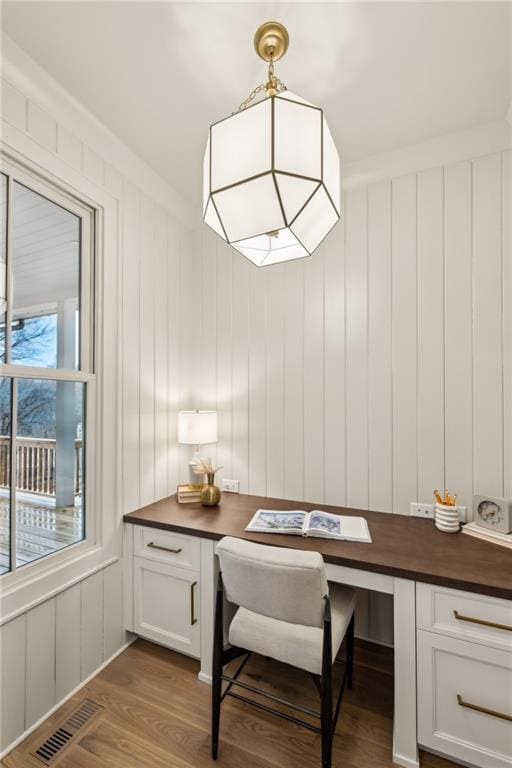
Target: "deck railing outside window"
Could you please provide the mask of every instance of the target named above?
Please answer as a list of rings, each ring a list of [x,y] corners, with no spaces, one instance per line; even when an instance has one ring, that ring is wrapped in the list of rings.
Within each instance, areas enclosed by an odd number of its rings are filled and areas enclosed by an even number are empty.
[[[55,465],[56,443],[55,439],[35,439],[22,437],[16,439],[17,468],[16,489],[22,491],[45,496],[55,496],[56,486],[56,470]],[[9,487],[10,475],[10,442],[8,437],[0,435],[0,487]],[[79,494],[82,487],[82,439],[75,439],[74,481],[75,494]]]

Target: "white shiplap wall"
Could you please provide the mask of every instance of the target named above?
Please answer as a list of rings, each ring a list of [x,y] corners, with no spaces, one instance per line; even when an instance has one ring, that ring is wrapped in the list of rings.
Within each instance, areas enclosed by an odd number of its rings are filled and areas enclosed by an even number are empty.
[[[94,201],[94,189],[116,201],[108,215],[115,211],[117,238],[104,258],[111,264],[116,263],[120,306],[112,313],[118,317],[118,334],[111,351],[119,359],[117,391],[110,406],[115,409],[117,398],[121,428],[116,439],[114,418],[104,428],[103,450],[109,457],[110,466],[119,466],[111,503],[101,514],[114,517],[115,543],[108,542],[110,549],[121,552],[121,514],[174,492],[178,478],[180,457],[176,442],[177,409],[189,406],[189,386],[193,363],[189,350],[195,312],[193,266],[189,256],[190,232],[175,215],[176,197],[163,182],[91,118],[10,43],[3,52],[15,58],[3,61],[2,98],[2,148],[12,150],[37,163],[42,172],[58,178],[70,177],[79,196],[82,184]],[[122,570],[119,561],[71,585],[63,583],[52,596],[0,626],[0,754],[118,651],[126,640],[122,614]],[[116,295],[104,296],[105,306],[112,308]]]
[[[240,491],[408,515],[410,501],[431,502],[433,489],[447,487],[457,493],[461,503],[471,507],[473,493],[512,494],[511,421],[511,216],[512,154],[510,150],[353,187],[346,192],[342,219],[311,259],[258,270],[206,229],[196,234],[201,300],[200,385],[195,393],[201,406],[219,410],[219,442],[215,452],[223,476],[240,480]],[[390,615],[380,596],[360,595],[359,633],[391,642]]]

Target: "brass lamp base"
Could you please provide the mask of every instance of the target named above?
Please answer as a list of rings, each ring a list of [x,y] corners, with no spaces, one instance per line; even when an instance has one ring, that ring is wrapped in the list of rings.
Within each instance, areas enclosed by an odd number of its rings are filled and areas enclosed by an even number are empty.
[[[267,62],[276,61],[283,57],[287,51],[289,43],[289,36],[287,30],[280,22],[270,21],[261,25],[254,35],[254,46],[258,56]]]

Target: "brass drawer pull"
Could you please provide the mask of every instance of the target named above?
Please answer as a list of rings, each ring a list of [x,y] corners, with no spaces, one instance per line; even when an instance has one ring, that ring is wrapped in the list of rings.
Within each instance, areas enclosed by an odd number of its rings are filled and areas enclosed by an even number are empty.
[[[467,616],[460,613],[455,609],[453,612],[455,618],[459,620],[491,627],[508,631],[512,631],[512,626],[498,623],[490,621]]]
[[[501,719],[512,722],[512,716],[507,714],[485,708],[475,704],[472,704],[463,700],[461,695],[457,693],[457,699],[458,705],[467,708]]]
[[[195,616],[195,608],[194,593],[194,589],[198,582],[195,581],[190,584],[190,601],[191,619],[191,623],[192,627],[197,622],[197,618]]]
[[[168,552],[175,554],[177,554],[181,553],[182,549],[183,548],[173,549],[158,545],[150,541],[147,545],[148,547]]]

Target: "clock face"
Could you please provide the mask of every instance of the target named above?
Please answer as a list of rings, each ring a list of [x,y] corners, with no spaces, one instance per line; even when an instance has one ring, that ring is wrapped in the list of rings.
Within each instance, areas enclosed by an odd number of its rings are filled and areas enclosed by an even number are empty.
[[[484,500],[478,504],[478,508],[477,509],[479,517],[489,526],[499,525],[503,520],[502,511],[501,507],[491,500]]]

